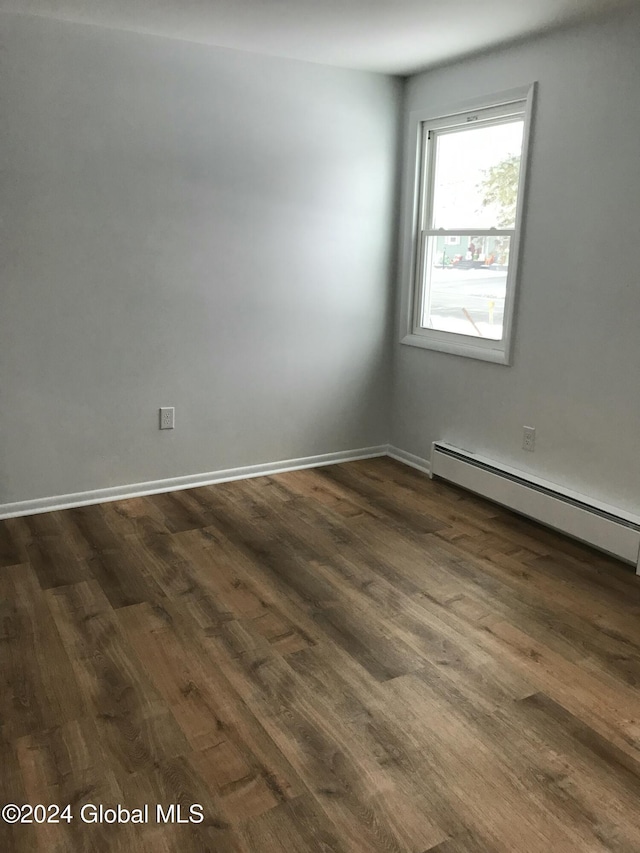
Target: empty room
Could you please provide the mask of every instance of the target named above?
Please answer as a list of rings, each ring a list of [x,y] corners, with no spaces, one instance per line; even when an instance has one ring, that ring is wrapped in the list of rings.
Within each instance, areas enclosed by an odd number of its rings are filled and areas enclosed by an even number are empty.
[[[419,0],[355,0],[343,4],[283,0],[0,0],[0,853],[640,853],[640,400],[636,388],[640,367],[640,4],[614,0]]]

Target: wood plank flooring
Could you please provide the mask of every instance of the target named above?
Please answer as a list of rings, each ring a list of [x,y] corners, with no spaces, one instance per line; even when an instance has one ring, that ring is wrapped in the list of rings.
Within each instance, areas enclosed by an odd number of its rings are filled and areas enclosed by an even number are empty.
[[[576,853],[640,850],[640,581],[623,565],[481,500],[387,459],[376,459],[0,522],[0,803],[71,805],[72,822],[0,825],[0,851],[200,853]],[[136,809],[151,805],[148,824],[82,823],[81,809],[89,804]],[[157,823],[155,804],[180,806],[183,820],[194,803],[202,807],[202,823]]]

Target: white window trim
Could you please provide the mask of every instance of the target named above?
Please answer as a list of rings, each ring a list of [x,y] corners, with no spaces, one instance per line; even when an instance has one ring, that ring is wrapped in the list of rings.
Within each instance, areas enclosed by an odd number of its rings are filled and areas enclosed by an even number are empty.
[[[444,110],[418,110],[410,113],[406,156],[407,168],[403,224],[403,247],[401,271],[402,286],[400,343],[407,345],[468,357],[509,366],[513,347],[515,311],[520,273],[520,264],[530,153],[530,137],[536,85],[529,85],[453,105]],[[503,339],[499,341],[468,336],[457,333],[418,328],[417,319],[417,304],[420,297],[417,273],[421,250],[421,219],[424,202],[421,184],[425,127],[431,124],[442,127],[448,117],[457,117],[476,110],[502,107],[514,102],[524,102],[524,123],[519,192],[515,225],[513,231],[503,325]]]

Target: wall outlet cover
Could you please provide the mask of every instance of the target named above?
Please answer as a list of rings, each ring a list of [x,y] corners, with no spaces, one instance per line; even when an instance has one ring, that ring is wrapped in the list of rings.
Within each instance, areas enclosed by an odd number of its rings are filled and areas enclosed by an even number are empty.
[[[159,410],[159,427],[161,430],[166,429],[174,429],[175,425],[175,407],[161,407]]]
[[[535,449],[535,435],[536,431],[534,427],[523,426],[523,438],[522,447],[524,451],[533,452]]]

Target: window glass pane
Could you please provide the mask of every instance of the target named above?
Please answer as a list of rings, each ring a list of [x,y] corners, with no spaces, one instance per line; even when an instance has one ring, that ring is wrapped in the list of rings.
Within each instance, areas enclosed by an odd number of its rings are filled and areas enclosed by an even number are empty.
[[[425,258],[425,283],[421,327],[494,340],[501,340],[503,335],[503,320],[511,238],[504,236],[481,236],[459,235],[459,244],[448,243],[445,236],[428,237]]]
[[[465,127],[458,131],[435,135],[436,160],[435,164],[432,227],[449,229],[468,228],[514,228],[524,121],[519,120],[483,127]]]

